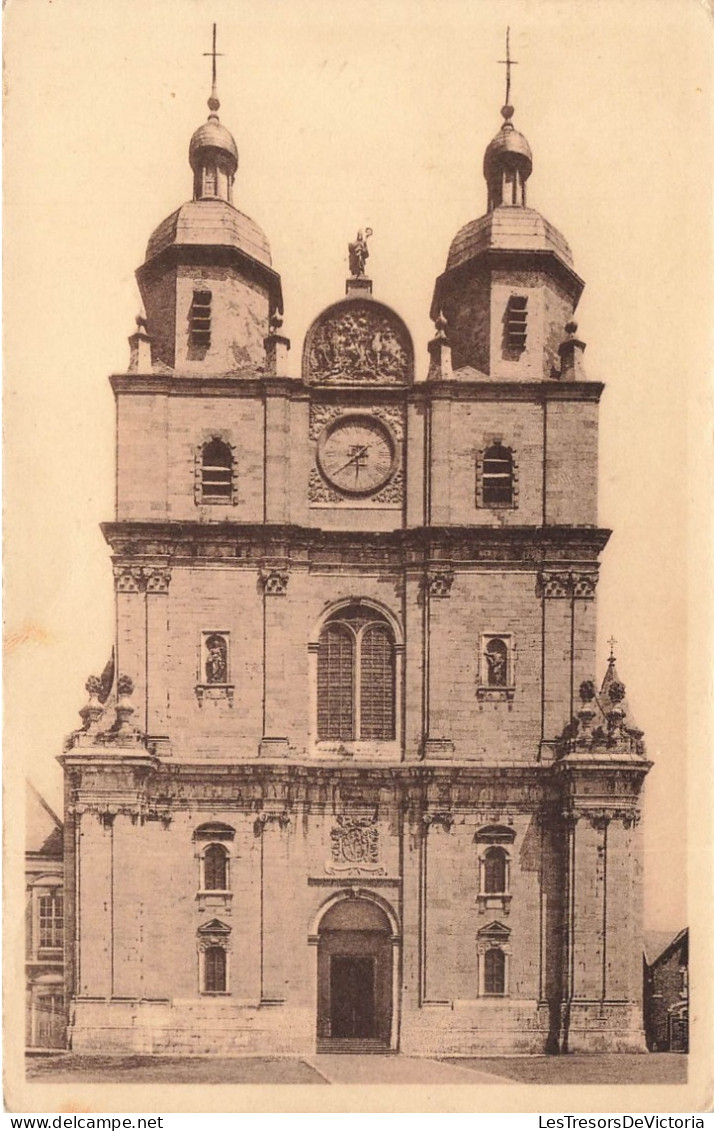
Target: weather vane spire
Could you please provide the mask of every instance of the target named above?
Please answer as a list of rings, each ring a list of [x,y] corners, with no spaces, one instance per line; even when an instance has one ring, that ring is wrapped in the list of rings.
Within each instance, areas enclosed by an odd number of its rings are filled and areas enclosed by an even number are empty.
[[[213,23],[212,40],[212,51],[203,53],[204,57],[212,57],[212,84],[211,95],[208,101],[208,105],[213,114],[216,114],[221,105],[217,95],[217,74],[216,61],[217,57],[222,57],[222,53],[216,52],[217,28],[216,23]]]
[[[506,38],[506,59],[497,61],[502,65],[506,65],[506,86],[505,107],[510,107],[511,71],[512,65],[517,65],[518,61],[512,59],[510,55],[510,27],[507,27]]]

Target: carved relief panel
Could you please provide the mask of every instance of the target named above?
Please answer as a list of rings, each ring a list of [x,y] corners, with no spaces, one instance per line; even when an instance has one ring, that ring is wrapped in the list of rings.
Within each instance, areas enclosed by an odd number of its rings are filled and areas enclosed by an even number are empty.
[[[307,335],[303,359],[303,373],[305,380],[313,384],[329,385],[410,384],[413,379],[413,349],[409,332],[400,318],[386,306],[373,300],[349,298],[330,307],[313,324]]]

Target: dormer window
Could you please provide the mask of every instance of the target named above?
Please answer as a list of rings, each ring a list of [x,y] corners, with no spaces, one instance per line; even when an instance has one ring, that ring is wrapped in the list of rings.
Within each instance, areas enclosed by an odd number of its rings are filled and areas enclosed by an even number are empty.
[[[211,343],[211,311],[212,295],[210,291],[194,291],[189,318],[189,327],[190,345],[195,347],[208,348]]]
[[[527,296],[511,295],[508,301],[505,317],[505,347],[508,352],[521,354],[525,349],[527,334]]]

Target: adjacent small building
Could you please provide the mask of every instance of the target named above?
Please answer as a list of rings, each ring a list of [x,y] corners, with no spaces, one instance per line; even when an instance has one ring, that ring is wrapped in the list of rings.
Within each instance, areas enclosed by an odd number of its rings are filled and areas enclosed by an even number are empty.
[[[26,797],[26,1047],[31,1050],[65,1047],[66,1041],[66,1014],[64,984],[63,826],[61,821],[32,785],[28,782]]]
[[[688,1052],[688,928],[684,928],[662,946],[662,932],[645,932],[644,977],[644,1006],[645,1028],[648,1050],[653,1051]]]

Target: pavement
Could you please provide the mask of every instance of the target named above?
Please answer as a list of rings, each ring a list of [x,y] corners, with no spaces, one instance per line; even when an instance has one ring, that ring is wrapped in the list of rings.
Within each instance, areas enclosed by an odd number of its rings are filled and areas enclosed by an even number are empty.
[[[301,1057],[252,1057],[96,1056],[64,1053],[26,1058],[26,1080],[47,1083],[70,1081],[88,1083],[295,1084],[445,1084],[503,1085],[511,1083],[556,1084],[681,1084],[687,1081],[687,1056],[675,1054],[598,1054],[584,1055],[438,1059],[391,1055],[315,1054]]]

